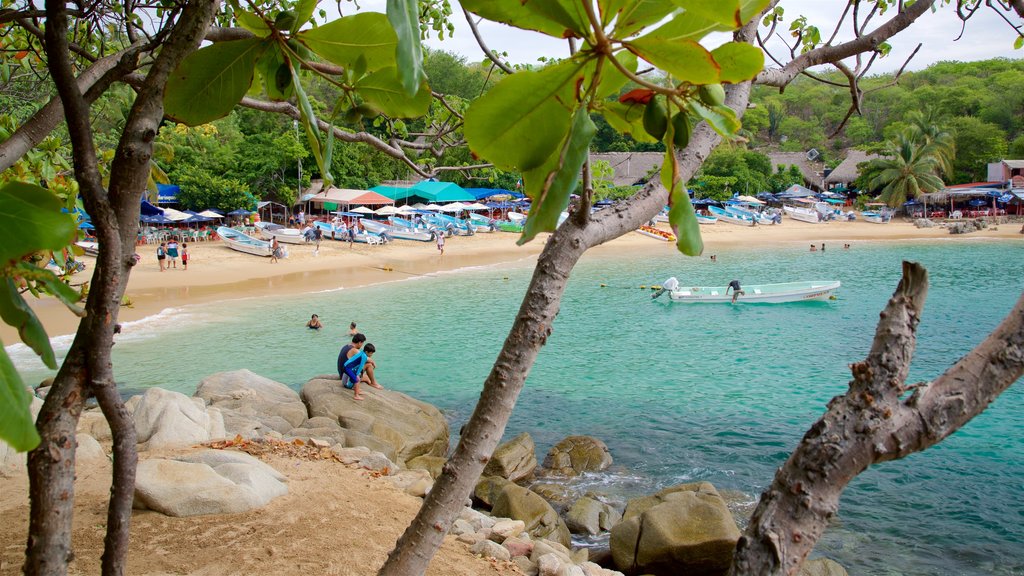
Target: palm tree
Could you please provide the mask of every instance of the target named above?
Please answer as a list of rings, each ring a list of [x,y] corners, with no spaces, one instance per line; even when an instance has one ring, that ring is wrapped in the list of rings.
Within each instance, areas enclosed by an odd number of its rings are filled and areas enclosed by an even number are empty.
[[[948,177],[953,175],[953,164],[956,154],[955,138],[951,133],[945,130],[940,126],[941,118],[935,108],[928,108],[923,111],[914,111],[907,115],[909,126],[907,134],[910,139],[919,145],[928,148],[927,152],[935,156],[939,164],[940,173]]]
[[[941,163],[934,147],[926,144],[920,145],[909,135],[904,134],[897,137],[896,141],[889,142],[885,150],[883,158],[872,160],[866,170],[869,175],[869,188],[882,190],[879,198],[893,208],[921,194],[943,189],[944,183],[938,175]]]

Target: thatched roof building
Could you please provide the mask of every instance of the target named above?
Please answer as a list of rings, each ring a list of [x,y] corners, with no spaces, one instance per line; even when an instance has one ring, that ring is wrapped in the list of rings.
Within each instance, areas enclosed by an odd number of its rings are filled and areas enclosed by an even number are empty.
[[[881,156],[854,149],[847,150],[847,156],[825,179],[825,184],[828,186],[838,185],[849,186],[859,177],[860,173],[857,167],[859,164],[879,158]]]
[[[786,168],[791,165],[797,166],[803,176],[804,183],[807,187],[817,191],[822,190],[822,181],[821,177],[824,167],[823,163],[808,160],[806,152],[765,152],[771,162],[773,172],[777,171],[779,166]]]
[[[664,156],[664,152],[607,152],[590,154],[590,162],[601,161],[608,162],[613,170],[612,182],[616,186],[629,186],[637,184],[644,184],[661,166]]]

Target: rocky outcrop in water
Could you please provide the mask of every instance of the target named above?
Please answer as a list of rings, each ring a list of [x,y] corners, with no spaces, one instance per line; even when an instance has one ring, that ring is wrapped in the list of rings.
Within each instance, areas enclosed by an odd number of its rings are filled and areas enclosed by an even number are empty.
[[[734,550],[740,533],[725,503],[710,482],[678,485],[664,490],[654,495],[629,501],[622,521],[612,529],[610,544],[612,556],[617,567],[627,574],[651,574],[661,576],[670,576],[682,573],[695,576],[724,575],[730,567]]]
[[[613,462],[609,449],[601,440],[588,436],[568,436],[551,448],[544,460],[543,465],[547,472],[567,476],[576,476],[585,472],[595,472],[607,469]]]
[[[538,495],[525,488],[510,482],[502,487],[493,502],[492,514],[496,516],[505,517],[523,521],[527,530],[532,536],[553,540],[565,546],[570,546],[570,533],[565,523],[548,503]]]
[[[518,482],[530,478],[537,466],[537,460],[535,454],[535,444],[529,433],[523,432],[511,440],[498,446],[482,472],[482,476],[495,476],[504,478],[513,482]]]

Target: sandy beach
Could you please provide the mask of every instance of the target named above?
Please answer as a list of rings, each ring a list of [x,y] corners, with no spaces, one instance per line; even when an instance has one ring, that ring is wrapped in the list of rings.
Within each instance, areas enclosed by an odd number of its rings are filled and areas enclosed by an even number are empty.
[[[122,308],[119,321],[133,321],[155,314],[166,308],[246,297],[270,295],[286,296],[344,287],[354,287],[389,281],[397,277],[536,258],[543,246],[545,235],[524,246],[516,246],[517,234],[498,232],[447,239],[443,257],[433,243],[397,241],[381,247],[324,240],[317,252],[312,245],[287,245],[289,257],[275,264],[264,258],[233,251],[219,241],[189,244],[191,261],[187,272],[181,266],[160,272],[152,244],[137,247],[142,260],[132,273],[126,294],[131,304]],[[827,249],[842,250],[843,244],[876,241],[973,241],[986,238],[1024,241],[1020,223],[1006,223],[966,235],[952,235],[942,227],[916,229],[910,222],[895,221],[883,226],[860,221],[817,224],[786,220],[782,226],[741,227],[723,223],[702,227],[706,257],[719,250],[777,245],[825,243]],[[657,254],[675,250],[672,244],[632,233],[589,251],[587,258],[627,254]],[[52,298],[31,302],[51,336],[74,333],[78,319]],[[0,325],[0,337],[6,346],[19,341],[15,330],[6,325]],[[95,259],[85,256],[87,268],[83,274],[89,274]]]

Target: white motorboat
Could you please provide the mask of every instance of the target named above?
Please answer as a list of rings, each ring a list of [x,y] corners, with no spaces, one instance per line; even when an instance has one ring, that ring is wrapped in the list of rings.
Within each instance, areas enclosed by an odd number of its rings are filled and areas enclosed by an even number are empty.
[[[239,251],[255,255],[268,257],[272,255],[272,250],[270,242],[254,238],[234,229],[222,226],[217,228],[217,234],[229,248]]]
[[[366,219],[360,219],[360,223],[364,229],[368,232],[395,239],[411,240],[418,241],[427,242],[435,240],[435,232],[427,230],[405,230],[377,221]]]
[[[256,222],[255,227],[260,231],[260,235],[266,240],[272,240],[276,237],[279,242],[293,244],[301,244],[306,243],[305,238],[300,230],[291,228],[287,228],[281,225],[267,222]]]
[[[342,225],[336,226],[326,222],[314,221],[313,226],[321,230],[323,238],[345,242],[349,241],[348,228]],[[354,242],[364,243],[372,245],[378,245],[385,244],[388,240],[378,235],[360,230],[356,230],[353,235],[352,240]]]
[[[743,226],[752,226],[756,223],[755,219],[751,216],[728,211],[714,206],[709,206],[707,210],[718,219],[733,224]]]
[[[783,283],[742,285],[741,289],[743,293],[737,298],[736,302],[751,303],[782,303],[830,300],[841,285],[840,281],[804,281]],[[651,295],[655,298],[668,291],[670,299],[675,302],[692,303],[730,303],[733,299],[732,291],[726,292],[728,286],[706,286],[684,287],[673,277],[665,281],[660,290]]]
[[[891,215],[886,212],[866,211],[862,211],[861,216],[866,222],[880,224],[887,224],[891,219]]]
[[[717,221],[717,217],[713,216],[707,216],[700,214],[695,214],[699,225],[714,225]]]
[[[811,223],[822,223],[826,221],[825,216],[826,213],[819,209],[819,206],[824,206],[827,210],[827,205],[823,203],[818,203],[811,207],[797,207],[786,205],[783,208],[787,215],[795,220]]]

